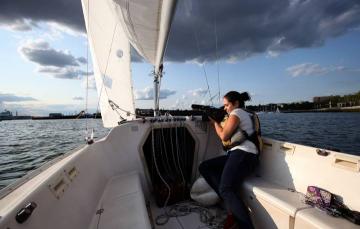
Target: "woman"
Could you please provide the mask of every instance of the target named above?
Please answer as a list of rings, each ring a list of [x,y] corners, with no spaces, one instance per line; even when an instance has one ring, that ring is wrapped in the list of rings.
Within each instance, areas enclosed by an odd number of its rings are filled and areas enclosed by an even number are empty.
[[[245,206],[237,195],[237,189],[245,177],[251,173],[256,165],[258,160],[257,156],[258,152],[257,148],[254,143],[244,138],[228,150],[226,155],[218,157],[205,161],[200,164],[199,170],[201,174],[209,184],[218,194],[224,201],[229,214],[228,221],[233,215],[241,228],[253,228],[249,215]],[[242,131],[246,131],[249,137],[253,133],[254,129],[250,115],[244,109],[246,101],[250,100],[250,96],[247,92],[241,93],[241,94],[235,91],[230,91],[223,97],[224,108],[229,116],[223,127],[221,125],[210,118],[213,124],[217,134],[223,142],[233,140],[233,136],[244,136]]]

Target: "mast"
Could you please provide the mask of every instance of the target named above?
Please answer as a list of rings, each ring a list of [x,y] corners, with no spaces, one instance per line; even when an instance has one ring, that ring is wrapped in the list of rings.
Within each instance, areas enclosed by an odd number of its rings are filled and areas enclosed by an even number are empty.
[[[158,36],[158,41],[154,69],[154,116],[160,116],[159,110],[160,88],[160,82],[162,77],[163,71],[163,58],[168,40],[171,24],[174,14],[176,6],[177,0],[167,0],[162,2],[161,14],[159,22],[159,28],[160,28]]]

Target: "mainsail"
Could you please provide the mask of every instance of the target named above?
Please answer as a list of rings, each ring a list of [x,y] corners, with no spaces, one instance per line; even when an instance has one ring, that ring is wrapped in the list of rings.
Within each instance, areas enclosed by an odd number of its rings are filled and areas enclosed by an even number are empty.
[[[135,108],[132,87],[132,83],[130,69],[130,43],[138,52],[142,56],[150,63],[154,66],[155,72],[154,77],[156,82],[161,75],[162,63],[171,23],[173,17],[176,1],[177,0],[82,0],[83,11],[85,19],[89,42],[92,55],[93,65],[96,84],[99,96],[100,106],[103,122],[105,127],[113,127],[118,125],[119,121],[134,118]],[[158,88],[155,88],[155,96],[158,95]]]

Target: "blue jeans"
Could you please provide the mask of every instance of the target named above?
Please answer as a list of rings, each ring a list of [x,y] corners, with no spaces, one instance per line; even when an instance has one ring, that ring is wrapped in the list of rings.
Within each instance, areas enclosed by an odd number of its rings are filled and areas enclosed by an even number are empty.
[[[254,169],[258,161],[257,155],[240,150],[232,150],[234,151],[229,151],[227,155],[221,156],[211,159],[205,161],[200,164],[199,169],[200,173],[208,183],[218,194],[224,201],[227,209],[229,211],[234,215],[241,229],[242,228],[253,228],[253,226],[247,209],[237,194],[237,190],[245,177],[249,175]]]

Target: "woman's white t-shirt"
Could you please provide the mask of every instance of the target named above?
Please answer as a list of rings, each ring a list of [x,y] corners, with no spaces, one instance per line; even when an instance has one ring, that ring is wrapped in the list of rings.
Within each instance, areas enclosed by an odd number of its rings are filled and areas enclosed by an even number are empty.
[[[240,121],[239,124],[240,129],[246,131],[249,137],[252,133],[253,135],[254,130],[252,120],[249,113],[240,108],[235,108],[230,114],[230,115],[234,115],[238,117]],[[257,148],[254,143],[248,140],[245,140],[244,142],[239,145],[234,147],[229,150],[231,151],[237,149],[238,149],[251,153],[257,154],[258,152]]]

